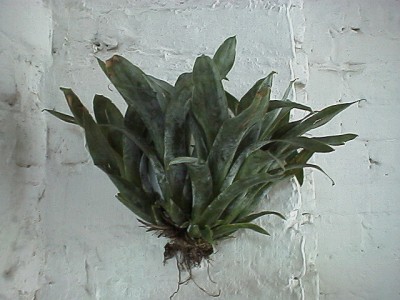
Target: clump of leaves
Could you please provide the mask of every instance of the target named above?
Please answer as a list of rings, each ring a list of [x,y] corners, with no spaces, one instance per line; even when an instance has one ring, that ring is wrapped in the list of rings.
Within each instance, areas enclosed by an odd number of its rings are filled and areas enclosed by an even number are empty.
[[[249,229],[268,236],[268,231],[251,222],[264,215],[274,215],[284,219],[280,212],[268,211],[254,212],[273,184],[293,175],[302,185],[305,167],[321,170],[320,166],[307,163],[314,153],[334,152],[333,148],[355,138],[356,134],[346,134],[318,137],[306,137],[306,133],[325,124],[355,102],[336,104],[317,111],[299,103],[289,101],[288,97],[292,87],[292,81],[280,100],[270,99],[274,72],[256,82],[240,100],[224,89],[223,82],[235,61],[236,37],[230,37],[220,46],[212,58],[204,55],[197,58],[192,72],[180,75],[174,85],[146,74],[140,69],[121,56],[115,55],[105,62],[98,60],[100,67],[125,100],[128,106],[124,116],[109,99],[102,95],[95,95],[93,100],[94,118],[71,89],[61,87],[73,116],[51,110],[47,111],[63,121],[81,126],[84,130],[88,149],[95,165],[107,174],[119,191],[116,197],[137,216],[147,229],[169,239],[164,252],[165,261],[175,256],[180,270],[190,270],[212,254],[214,243],[230,236],[240,229]],[[293,109],[305,111],[307,116],[298,120],[291,120],[290,114]]]

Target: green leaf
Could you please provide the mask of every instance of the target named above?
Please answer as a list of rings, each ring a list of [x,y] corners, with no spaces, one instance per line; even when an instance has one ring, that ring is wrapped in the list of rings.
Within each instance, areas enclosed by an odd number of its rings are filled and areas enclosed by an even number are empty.
[[[89,113],[83,113],[82,118],[83,124],[82,124],[85,130],[85,134],[86,140],[90,154],[93,160],[94,164],[110,175],[110,174],[115,175],[124,174],[124,168],[121,156],[117,154],[108,142],[101,129],[99,125],[97,125],[90,115]]]
[[[241,99],[238,106],[238,111],[239,113],[243,111],[249,107],[256,98],[260,98],[262,99],[261,103],[263,103],[263,110],[266,109],[270,98],[273,76],[277,72],[271,72],[268,76],[257,81],[254,85]],[[264,110],[261,114],[265,113]]]
[[[125,135],[123,135],[123,160],[125,168],[125,178],[129,181],[134,182],[137,186],[141,186],[141,181],[139,171],[140,165],[140,161],[143,153],[141,149],[145,149],[150,148],[146,141],[146,131],[145,126],[141,120],[138,114],[132,107],[128,107],[127,111],[126,111],[124,120],[124,124],[136,137],[137,135],[137,140],[143,141],[146,146],[139,147],[135,142],[135,141],[129,138]],[[155,152],[153,149],[152,151],[154,154]]]
[[[158,85],[161,89],[166,99],[170,99],[170,98],[174,93],[174,88],[172,85],[165,81],[150,75],[147,75],[146,73],[146,79]]]
[[[152,214],[151,210],[151,206],[154,202],[154,199],[148,198],[142,189],[133,185],[129,182],[121,177],[116,175],[109,175],[110,179],[124,198],[128,200],[133,205],[143,213],[145,213],[148,219]]]
[[[322,142],[312,138],[302,137],[292,137],[294,138],[280,139],[275,139],[272,141],[276,142],[280,142],[289,144],[294,146],[298,148],[303,148],[309,150],[313,152],[318,152],[325,153],[334,151],[334,149],[328,145]]]
[[[233,222],[241,212],[246,203],[250,201],[252,197],[251,192],[250,193],[251,187],[248,192],[239,194],[228,206],[224,211],[220,218],[220,220],[215,223],[219,223],[219,221],[220,221],[221,225],[224,224],[229,224]]]
[[[289,119],[290,113],[287,113],[284,117],[277,121],[276,125],[270,133],[271,135],[268,137],[271,139],[280,139],[285,137],[286,133],[290,131],[291,129],[296,127],[300,122],[301,124],[301,120],[291,121],[289,121],[290,117]]]
[[[297,169],[312,168],[316,169],[323,173],[325,175],[331,180],[332,186],[336,184],[335,183],[331,177],[320,167],[318,165],[312,164],[293,164],[286,166],[286,170],[285,172]]]
[[[74,117],[69,115],[64,114],[54,110],[44,109],[44,111],[46,111],[50,113],[52,115],[63,121],[69,123],[78,125]]]
[[[175,225],[179,226],[185,222],[189,220],[187,216],[182,210],[172,199],[169,199],[165,202],[161,203],[161,204],[168,214],[171,220]]]
[[[165,124],[165,132],[164,136],[165,146],[164,162],[167,169],[167,180],[170,187],[171,196],[180,207],[186,211],[190,208],[190,203],[186,203],[183,200],[183,189],[186,177],[186,168],[182,165],[177,165],[167,168],[170,161],[176,157],[185,156],[187,155],[188,143],[186,131],[186,120],[189,109],[189,101],[192,95],[192,79],[190,74],[183,74],[178,79],[175,85],[175,89],[173,97],[169,103],[166,111]]]
[[[201,234],[199,226],[195,224],[190,224],[187,230],[187,231],[190,237],[194,238],[192,239],[197,239],[201,238]]]
[[[285,162],[280,158],[273,154],[268,150],[264,152],[269,156],[277,163],[280,168],[284,170],[285,168]]]
[[[218,48],[213,58],[213,60],[217,67],[219,71],[221,78],[222,79],[226,79],[226,77],[233,65],[235,60],[236,50],[236,45],[237,41],[235,36],[233,36],[225,40],[222,45]]]
[[[146,215],[148,214],[142,212],[134,203],[131,199],[126,198],[121,194],[117,194],[116,197],[119,201],[123,204],[136,215],[140,218],[150,223],[155,223],[155,222],[152,217],[153,216]]]
[[[141,119],[145,125],[154,144],[157,152],[160,157],[162,157],[164,153],[164,116],[157,98],[157,93],[154,92],[149,83],[144,72],[124,58],[115,54],[111,59],[107,60],[105,64],[99,60],[100,65],[110,80],[128,104],[134,108],[138,113]]]
[[[313,110],[309,107],[302,104],[290,101],[274,100],[270,100],[268,108],[269,112],[270,111],[280,108],[286,107],[286,108],[303,110],[311,112],[313,112]]]
[[[172,166],[172,165],[183,164],[195,164],[199,162],[199,159],[195,157],[177,157],[170,161],[169,165]]]
[[[246,193],[249,188],[253,186],[275,180],[282,175],[258,174],[257,175],[247,178],[236,181],[225,190],[212,201],[207,207],[201,215],[192,222],[201,225],[212,224],[217,221],[224,211],[235,198],[242,193]]]
[[[116,126],[110,125],[102,125],[109,128],[123,133],[125,137],[129,139],[135,143],[140,149],[149,159],[151,165],[155,173],[159,186],[161,189],[163,199],[168,199],[169,195],[169,191],[166,182],[166,178],[164,168],[156,154],[153,148],[147,143],[145,139],[135,132],[130,130],[126,128],[121,128]]]
[[[204,133],[206,138],[206,143],[207,149],[210,149],[218,132],[224,121],[229,118],[227,102],[225,92],[223,88],[218,69],[212,59],[204,55],[197,58],[193,70],[193,80],[194,86],[191,110]]]
[[[163,112],[165,112],[171,98],[174,92],[174,88],[168,83],[164,81],[149,75],[144,75],[144,77],[147,81],[152,90],[156,93],[156,97],[158,101],[160,107]]]
[[[283,177],[278,177],[273,180],[269,181],[270,182],[260,184],[253,187],[249,190],[249,198],[238,208],[239,214],[237,214],[235,220],[237,220],[246,217],[254,212],[255,209],[259,206],[261,201],[265,201],[267,199],[270,188],[276,183],[282,180],[286,176],[281,176]]]
[[[158,204],[157,203],[151,206],[152,212],[152,217],[154,220],[155,224],[160,225],[165,225],[165,220],[164,222],[162,207]]]
[[[94,98],[93,103],[94,113],[98,124],[112,124],[116,126],[122,126],[124,123],[124,118],[118,108],[114,105],[110,99],[102,95],[96,94]]]
[[[200,228],[200,232],[201,236],[203,239],[211,244],[214,242],[213,239],[213,232],[209,226],[207,225],[202,228]]]
[[[140,150],[160,167],[160,169],[164,169],[155,151],[152,146],[149,145],[145,139],[136,132],[132,130],[125,127],[119,127],[112,125],[101,125],[101,127],[103,127],[123,133],[126,137],[135,143],[140,149]]]
[[[255,224],[249,223],[236,223],[232,224],[224,225],[218,227],[218,228],[214,229],[214,235],[216,239],[218,239],[226,236],[231,234],[240,229],[249,229],[265,235],[270,235],[266,230],[259,226]]]
[[[316,113],[312,114],[304,119],[295,127],[288,131],[285,135],[285,137],[290,137],[294,136],[301,135],[311,130],[319,127],[324,125],[334,118],[338,114],[350,106],[354,104],[359,102],[360,100],[354,102],[338,104],[327,107]]]
[[[190,110],[188,116],[187,121],[187,125],[190,129],[190,131],[192,134],[193,139],[194,143],[193,155],[202,160],[206,160],[208,156],[208,151],[206,143],[206,136],[203,130],[202,129],[191,111]]]
[[[78,124],[83,127],[83,117],[88,114],[88,110],[87,109],[82,103],[78,97],[71,89],[67,88],[62,88],[61,86],[60,90],[64,93],[64,95],[67,101],[67,103],[72,113],[77,124]]]
[[[123,136],[123,161],[125,173],[124,178],[128,180],[129,182],[133,182],[136,186],[141,186],[142,183],[140,177],[140,170],[139,172],[140,164],[140,160],[143,154],[139,147],[131,140],[125,136]]]
[[[334,146],[344,145],[345,143],[356,138],[359,135],[353,134],[341,134],[343,135],[338,135],[319,137],[312,137],[312,139],[320,142]]]
[[[239,146],[246,134],[261,118],[263,114],[263,110],[268,103],[273,73],[271,73],[262,83],[259,87],[250,106],[249,106],[235,117],[231,118],[224,122],[211,148],[208,160],[213,178],[215,194],[219,192],[224,182]],[[254,141],[250,140],[248,144],[252,144]],[[242,144],[243,147],[248,146]]]
[[[250,155],[246,158],[238,173],[236,178],[239,179],[247,178],[248,177],[261,172],[261,171],[270,160],[271,162],[271,157],[265,152],[267,151],[258,150],[256,151],[255,151]]]
[[[117,126],[123,126],[124,122],[124,117],[115,105],[106,97],[102,95],[95,95],[93,102],[94,112],[96,119],[98,124],[109,124]],[[123,135],[119,132],[110,132],[105,128],[104,133],[113,149],[122,156],[123,154]]]
[[[222,190],[226,189],[233,181],[237,175],[242,165],[246,158],[250,156],[253,152],[258,150],[262,147],[268,144],[272,143],[272,141],[262,141],[250,145],[241,151],[239,155],[231,166],[222,186]]]
[[[139,179],[141,183],[141,187],[147,195],[151,198],[155,198],[157,193],[158,193],[157,187],[154,182],[153,177],[154,172],[152,169],[149,158],[144,154],[142,154],[138,161],[139,165],[139,172],[138,170]]]
[[[288,166],[293,165],[297,165],[306,164],[311,157],[315,153],[306,149],[302,149],[298,154],[296,150],[296,153],[292,158],[288,159]],[[303,168],[299,168],[297,169],[293,169],[293,171],[289,172],[290,175],[290,173],[296,177],[300,185],[302,185],[304,181],[304,172]]]
[[[268,112],[265,116],[262,122],[260,138],[262,140],[266,140],[270,138],[276,130],[282,128],[285,124],[289,123],[291,107],[283,107],[279,109],[275,109]],[[282,98],[281,102],[290,102],[288,99],[289,95],[292,90],[295,80],[292,80],[289,84]]]
[[[233,115],[237,115],[237,111],[239,103],[239,102],[234,96],[227,92],[226,93],[225,91],[226,95],[228,106],[230,110],[233,114]]]
[[[238,220],[239,223],[247,223],[252,221],[256,219],[265,215],[275,215],[279,217],[284,220],[286,220],[286,219],[283,215],[278,212],[272,211],[263,211],[261,212],[252,214]]]
[[[213,184],[210,170],[208,166],[204,161],[200,161],[196,158],[192,157],[182,157],[174,159],[169,165],[180,164],[186,164],[188,168],[191,181],[192,185],[192,192],[193,198],[192,211],[191,213],[192,219],[196,219],[204,210],[209,204],[212,199],[213,194],[212,193]]]

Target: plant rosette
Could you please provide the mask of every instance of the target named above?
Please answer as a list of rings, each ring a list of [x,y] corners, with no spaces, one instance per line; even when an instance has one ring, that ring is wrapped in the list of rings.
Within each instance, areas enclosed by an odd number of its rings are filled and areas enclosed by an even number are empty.
[[[356,138],[355,133],[316,137],[304,136],[311,130],[326,124],[335,116],[356,102],[335,104],[316,111],[308,106],[288,100],[294,80],[290,84],[280,100],[270,98],[274,72],[256,82],[240,100],[225,90],[223,82],[234,63],[236,52],[236,37],[229,37],[218,49],[212,58],[204,55],[196,58],[192,73],[181,74],[173,85],[147,74],[121,56],[116,55],[104,62],[98,59],[98,63],[105,74],[127,103],[125,115],[121,113],[109,98],[96,94],[93,101],[94,119],[71,88],[61,88],[73,115],[69,115],[53,110],[46,110],[63,121],[83,127],[88,150],[96,166],[106,173],[118,190],[117,199],[133,212],[147,230],[169,239],[164,250],[164,259],[177,258],[179,271],[190,271],[212,255],[214,243],[232,236],[237,230],[248,229],[269,236],[269,232],[252,222],[258,218],[267,215],[273,215],[284,219],[284,215],[274,211],[255,211],[274,184],[294,175],[302,185],[305,167],[323,171],[318,165],[307,163],[314,153],[325,153],[334,151],[334,147]],[[293,109],[305,111],[305,117],[293,121],[290,116]]]

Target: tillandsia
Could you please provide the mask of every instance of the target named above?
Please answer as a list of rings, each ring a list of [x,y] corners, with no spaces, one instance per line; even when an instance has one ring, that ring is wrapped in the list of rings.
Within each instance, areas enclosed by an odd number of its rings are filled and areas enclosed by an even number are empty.
[[[314,153],[334,151],[334,147],[356,138],[355,133],[316,137],[304,136],[310,131],[327,123],[335,116],[356,102],[335,104],[317,111],[288,99],[293,85],[293,80],[280,100],[270,99],[274,72],[256,82],[240,100],[225,90],[223,83],[234,63],[236,52],[236,37],[229,37],[217,50],[213,57],[203,55],[196,58],[192,72],[180,75],[174,85],[145,73],[122,56],[116,55],[104,62],[98,59],[99,66],[127,103],[126,113],[122,114],[109,98],[95,94],[93,102],[94,118],[70,88],[61,88],[73,115],[64,114],[54,110],[46,110],[63,121],[81,126],[84,131],[88,149],[95,165],[105,172],[118,190],[117,198],[134,213],[147,230],[169,239],[164,250],[164,260],[176,257],[179,269],[189,271],[213,253],[215,243],[232,235],[239,229],[249,229],[265,235],[270,233],[252,221],[266,215],[273,215],[285,219],[281,212],[256,210],[274,184],[294,175],[302,185],[305,168],[314,168],[323,172],[319,166],[308,162]],[[304,117],[294,121],[290,116],[293,109],[305,111]]]

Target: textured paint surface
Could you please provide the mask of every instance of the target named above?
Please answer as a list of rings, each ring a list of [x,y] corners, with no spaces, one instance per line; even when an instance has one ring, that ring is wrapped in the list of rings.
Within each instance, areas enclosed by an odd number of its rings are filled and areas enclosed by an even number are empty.
[[[54,108],[60,111],[68,111],[59,86],[72,87],[89,107],[94,93],[102,93],[112,98],[121,109],[125,104],[96,65],[95,56],[105,59],[116,53],[122,54],[149,73],[171,82],[181,73],[191,69],[195,57],[203,53],[210,55],[226,37],[238,35],[238,59],[226,87],[239,97],[259,78],[274,70],[279,72],[276,82],[276,96],[284,90],[289,80],[297,76],[294,69],[303,63],[296,60],[296,38],[304,27],[301,2],[291,4],[286,1],[205,1],[200,4],[196,1],[139,1],[92,1],[29,1],[30,10],[22,10],[27,1],[6,1],[1,11],[3,24],[1,52],[5,57],[1,63],[7,74],[2,80],[1,133],[2,168],[1,195],[1,258],[0,299],[167,299],[176,288],[178,276],[174,262],[162,265],[163,247],[166,241],[145,233],[132,214],[114,198],[115,189],[105,176],[94,167],[86,151],[82,132],[79,128],[63,123],[40,111],[44,108]],[[206,265],[194,272],[196,282],[211,292],[222,291],[221,299],[302,299],[317,298],[317,277],[311,265],[315,256],[315,235],[301,217],[304,208],[296,182],[290,181],[278,185],[266,203],[268,208],[282,212],[289,218],[286,222],[270,216],[260,221],[273,235],[269,238],[251,233],[238,233],[237,238],[219,244],[209,272],[218,285],[208,281]],[[174,299],[204,299],[205,295],[191,282]],[[25,11],[18,26],[12,21],[17,12]]]
[[[330,126],[331,130],[343,132],[352,131],[359,133],[359,138],[339,151],[327,156],[320,155],[316,159],[336,181],[336,186],[332,187],[319,174],[315,176],[315,189],[317,205],[315,227],[318,233],[318,255],[317,264],[320,280],[320,300],[371,299],[400,299],[400,288],[398,282],[400,274],[400,206],[399,171],[400,85],[399,61],[400,45],[400,1],[379,1],[353,1],[311,1],[303,6],[307,21],[304,49],[309,59],[309,83],[306,88],[310,105],[321,106],[338,101],[350,101],[362,98],[367,100],[341,114]]]
[[[352,131],[360,133],[360,138],[327,158],[320,156],[315,158],[337,182],[333,189],[327,180],[316,175],[316,190],[311,173],[301,189],[301,197],[295,181],[285,182],[275,187],[266,207],[283,213],[289,218],[286,222],[267,216],[260,221],[273,235],[269,238],[248,232],[218,245],[209,273],[217,286],[207,279],[207,265],[194,272],[196,282],[211,292],[222,291],[220,299],[396,299],[400,297],[396,279],[399,275],[398,204],[398,188],[394,188],[399,177],[395,153],[399,150],[398,133],[398,87],[399,19],[396,12],[399,2],[384,1],[377,10],[373,2],[354,2],[312,1],[303,7],[303,1],[275,0],[152,1],[58,0],[5,0],[0,5],[0,65],[3,71],[0,81],[0,242],[0,299],[122,299],[167,299],[176,288],[178,277],[175,263],[162,264],[163,240],[144,233],[131,213],[114,198],[115,189],[105,176],[94,167],[86,151],[82,132],[79,128],[63,123],[40,111],[45,107],[67,112],[67,106],[58,86],[72,87],[89,108],[95,92],[109,96],[122,109],[126,106],[95,63],[95,56],[105,59],[116,53],[124,55],[148,73],[173,83],[178,74],[191,69],[195,57],[203,53],[210,55],[227,36],[238,35],[238,58],[226,86],[234,95],[241,96],[254,81],[273,70],[277,71],[274,96],[281,94],[290,79],[297,77],[296,100],[319,108],[340,99],[346,101],[364,97],[368,100],[347,112],[328,128],[333,132]],[[175,299],[203,299],[207,296],[192,283],[182,287]]]

